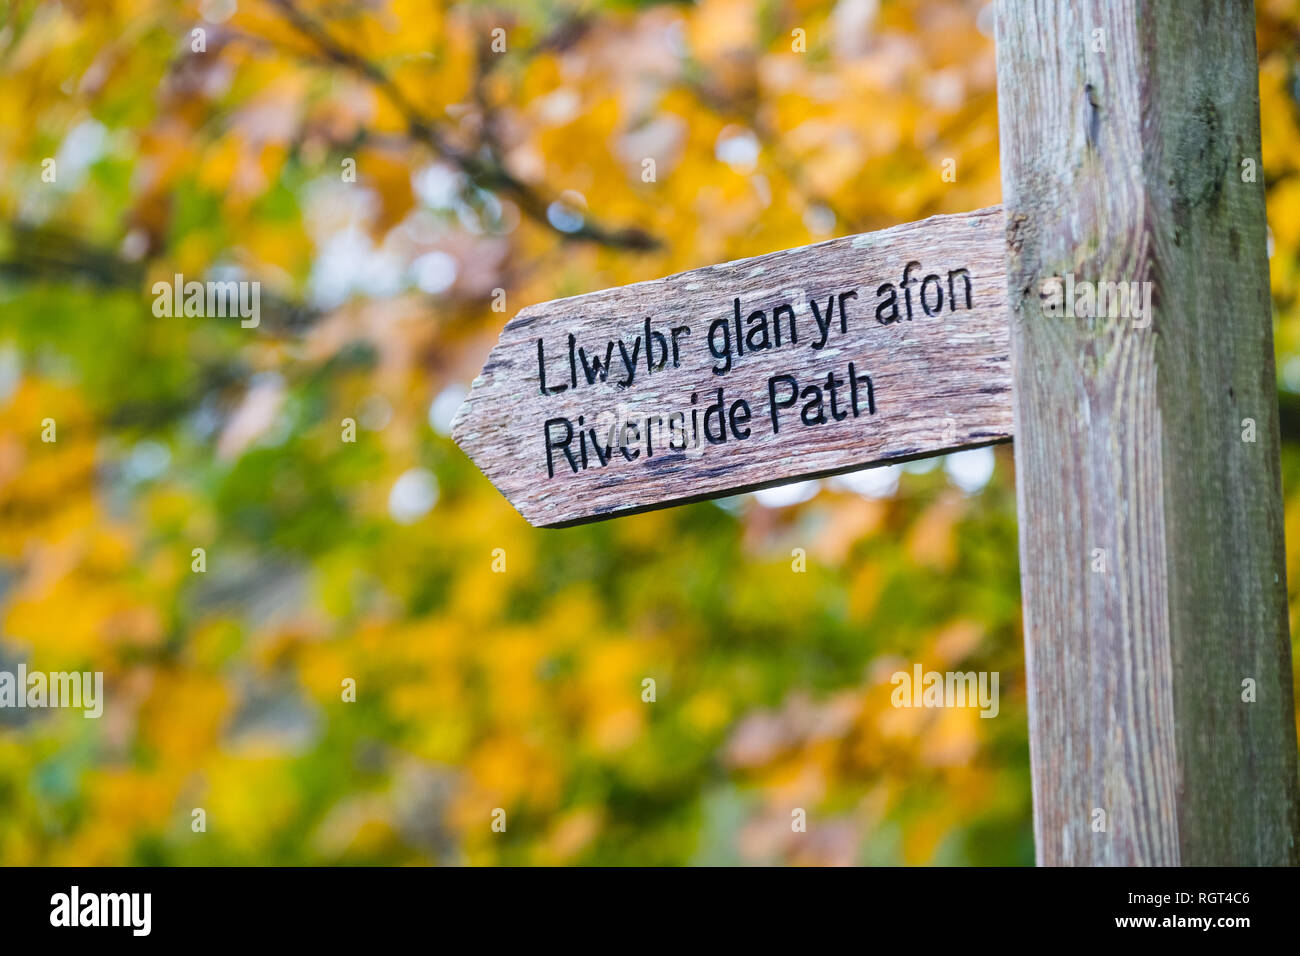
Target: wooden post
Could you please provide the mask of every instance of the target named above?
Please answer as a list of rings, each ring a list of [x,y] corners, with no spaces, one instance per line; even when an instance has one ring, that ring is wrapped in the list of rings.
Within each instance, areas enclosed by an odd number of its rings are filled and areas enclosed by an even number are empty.
[[[1241,0],[998,0],[997,57],[1015,416],[1014,425],[1037,853],[1040,864],[1281,864],[1297,862],[1297,765],[1286,585],[1253,8]],[[1100,318],[1082,283],[1149,282],[1151,309],[1112,310],[1114,287]]]

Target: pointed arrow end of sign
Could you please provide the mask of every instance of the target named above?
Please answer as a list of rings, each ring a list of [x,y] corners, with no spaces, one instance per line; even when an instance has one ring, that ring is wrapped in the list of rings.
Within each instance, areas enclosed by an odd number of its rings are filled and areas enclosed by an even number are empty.
[[[1012,429],[1003,212],[996,208],[909,224],[527,307],[507,323],[451,424],[452,438],[527,522],[536,527],[561,527],[1010,439]],[[742,350],[742,304],[749,318]]]
[[[471,384],[469,391],[455,413],[450,424],[450,437],[466,456],[473,460],[473,456],[467,445],[469,438],[468,423],[474,392],[479,386],[481,382],[481,376],[477,376]]]
[[[540,516],[534,516],[525,511],[516,489],[511,487],[503,480],[510,472],[497,467],[491,453],[492,439],[488,433],[495,430],[491,424],[483,421],[485,414],[490,416],[491,401],[487,393],[491,384],[488,374],[479,374],[471,384],[469,393],[456,411],[450,425],[450,436],[455,443],[496,489],[529,524],[535,527],[547,527],[547,522]]]

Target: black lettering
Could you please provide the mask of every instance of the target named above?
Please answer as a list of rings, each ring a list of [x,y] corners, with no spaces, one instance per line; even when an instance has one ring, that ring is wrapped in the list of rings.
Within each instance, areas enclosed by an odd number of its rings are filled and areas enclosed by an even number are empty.
[[[588,384],[594,384],[597,380],[606,381],[614,349],[614,342],[610,341],[607,345],[606,354],[603,365],[598,356],[593,358],[589,364],[584,348],[579,347],[578,353]]]
[[[684,451],[687,446],[687,442],[685,426],[685,417],[683,412],[674,412],[669,415],[670,439],[669,446],[671,450],[679,452]]]
[[[779,375],[768,378],[769,408],[773,433],[779,433],[779,424],[778,409],[792,407],[797,400],[798,396],[797,382],[793,375]],[[789,388],[789,397],[781,401],[777,400],[776,392],[778,383],[783,383]]]
[[[907,320],[911,321],[913,316],[912,309],[912,303],[910,295],[911,287],[916,284],[914,280],[910,279],[910,271],[914,268],[920,268],[920,263],[916,261],[911,261],[905,267],[901,284],[904,294]]]
[[[758,310],[748,315],[747,322],[750,326],[746,335],[746,344],[751,351],[760,351],[770,348],[770,337],[767,313],[762,310]],[[756,316],[761,321],[755,325]],[[761,332],[761,336],[756,335]]]
[[[714,358],[721,362],[726,361],[722,366],[714,365],[713,370],[714,374],[722,375],[730,371],[732,366],[730,332],[730,325],[728,320],[724,318],[714,319],[710,326],[708,336],[708,341],[710,352]],[[716,340],[716,335],[721,330],[723,341],[720,348]]]
[[[580,469],[569,447],[574,434],[572,424],[566,417],[548,419],[544,424],[544,434],[546,442],[548,477],[554,478],[554,451],[561,450],[573,472],[577,473]],[[553,425],[562,425],[565,430],[563,439],[557,442],[552,440],[550,430]]]
[[[730,408],[729,417],[732,434],[738,439],[744,439],[750,436],[752,430],[748,427],[744,427],[751,417],[751,411],[748,402],[742,399],[733,403]]]
[[[783,312],[788,315],[790,338],[791,344],[797,344],[796,315],[792,305],[784,304],[773,309],[773,322],[775,329],[775,347],[781,347],[781,316]]]
[[[844,302],[848,299],[857,299],[857,294],[856,290],[851,290],[842,293],[838,296],[838,300],[840,315],[841,332],[847,335],[847,314]]]
[[[876,410],[874,400],[874,391],[870,375],[858,376],[853,363],[849,363],[849,379],[852,411],[855,417],[859,416],[859,383],[866,384],[868,414],[874,414]]]
[[[878,303],[876,310],[876,321],[881,324],[892,324],[900,318],[897,306],[897,294],[893,283],[884,283],[876,290],[878,298],[888,289],[888,298]],[[890,312],[884,312],[887,306]]]
[[[972,308],[972,288],[970,274],[968,270],[964,268],[953,269],[948,272],[949,294],[949,309],[955,311],[958,307],[954,284],[955,278],[960,275],[964,281],[966,309]]]
[[[809,385],[802,390],[801,397],[808,399],[801,411],[801,419],[804,425],[812,426],[827,423],[824,409],[822,389],[816,385]],[[815,413],[810,416],[810,411]]]
[[[647,418],[645,423],[646,457],[653,457],[653,432],[656,427],[659,429],[661,437],[664,425],[664,421],[662,415],[657,415]]]
[[[634,341],[634,347],[630,357],[629,356],[624,342],[620,338],[618,345],[623,360],[627,370],[627,377],[617,385],[622,389],[632,384],[635,376],[635,369],[641,346],[642,339],[639,335]]]
[[[815,350],[819,350],[823,348],[828,340],[830,323],[833,319],[834,307],[834,294],[827,298],[826,313],[824,320],[815,299],[810,299],[809,303],[814,315],[820,337],[818,341],[814,342],[811,347]]]
[[[602,446],[599,441],[595,428],[589,429],[592,447],[602,468],[607,465],[612,453],[612,442],[611,440],[613,428],[611,426],[611,433],[607,437],[606,443]]]
[[[838,388],[845,384],[843,379],[838,379],[833,372],[829,372],[826,378],[826,389],[829,395],[830,403],[830,413],[832,418],[837,421],[841,421],[849,416],[849,411],[839,411],[837,406]]]
[[[937,274],[928,274],[922,282],[920,295],[921,303],[926,316],[932,316],[941,311],[943,304],[943,296],[942,281]],[[927,291],[933,281],[938,303],[932,309],[927,298]]]
[[[678,341],[678,335],[690,335],[690,327],[682,326],[671,328],[672,348],[672,355],[673,367],[676,368],[680,365],[679,358]]]
[[[557,394],[567,389],[567,384],[559,384],[548,389],[546,382],[545,361],[543,339],[539,338],[537,341],[537,345],[539,369],[539,378],[541,394]]]
[[[646,317],[644,324],[644,336],[647,366],[648,373],[661,371],[667,363],[669,356],[667,341],[664,335],[659,332],[651,332],[650,325],[650,318]],[[661,356],[656,362],[654,358],[656,340]]]
[[[717,402],[706,409],[704,424],[704,434],[710,444],[719,444],[725,442],[727,435],[727,424],[724,416],[723,397],[723,388],[717,388]],[[715,412],[717,425],[716,437],[711,428],[711,424],[714,420]]]
[[[625,459],[630,462],[640,456],[640,449],[635,447],[629,448],[629,443],[634,446],[640,441],[640,426],[634,423],[628,422],[623,426],[620,444],[620,450]]]

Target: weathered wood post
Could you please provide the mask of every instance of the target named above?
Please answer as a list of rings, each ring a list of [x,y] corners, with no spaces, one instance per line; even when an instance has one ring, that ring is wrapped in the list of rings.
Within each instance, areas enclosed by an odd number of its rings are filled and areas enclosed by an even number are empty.
[[[1013,371],[1016,457],[1037,854],[1040,864],[1283,864],[1297,862],[1297,770],[1279,468],[1279,440],[1271,328],[1253,8],[1242,0],[999,0],[996,40]],[[1114,307],[1114,288],[1086,283],[1149,282],[1151,309]]]

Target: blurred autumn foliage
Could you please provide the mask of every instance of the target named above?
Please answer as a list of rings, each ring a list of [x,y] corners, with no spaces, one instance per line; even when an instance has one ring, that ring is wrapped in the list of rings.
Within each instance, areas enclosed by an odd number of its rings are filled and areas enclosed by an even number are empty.
[[[447,421],[505,320],[527,304],[999,201],[992,7],[976,0],[436,3],[427,0],[0,0],[0,668],[103,670],[108,702],[99,721],[72,711],[0,711],[0,864],[323,864],[1032,863],[1012,456],[1006,448],[560,531],[531,530],[447,438]],[[1263,129],[1284,420],[1290,581],[1300,580],[1300,404],[1300,13],[1289,0],[1258,0]],[[1001,672],[1001,713],[891,708],[889,674],[912,666]],[[259,280],[262,320],[154,316],[151,286],[174,275]],[[57,442],[41,441],[44,419],[57,422]]]

